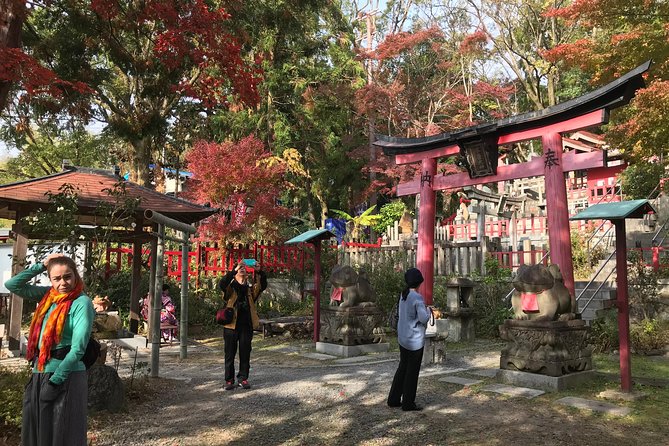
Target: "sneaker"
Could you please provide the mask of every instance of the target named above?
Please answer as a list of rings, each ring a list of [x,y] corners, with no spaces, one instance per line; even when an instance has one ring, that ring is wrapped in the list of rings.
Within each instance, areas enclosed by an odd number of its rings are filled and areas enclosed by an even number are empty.
[[[234,381],[226,381],[225,390],[229,391],[234,389],[235,388]]]
[[[248,381],[249,380],[244,379],[244,380],[239,381],[239,385],[244,389],[250,389],[251,387],[251,386]]]

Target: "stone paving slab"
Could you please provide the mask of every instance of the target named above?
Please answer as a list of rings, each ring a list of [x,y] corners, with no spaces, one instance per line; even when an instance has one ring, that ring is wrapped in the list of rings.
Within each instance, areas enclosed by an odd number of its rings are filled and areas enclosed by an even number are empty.
[[[615,416],[627,416],[631,411],[631,409],[626,407],[621,407],[608,403],[576,397],[566,397],[556,401],[557,403],[577,408],[601,412]]]
[[[301,351],[300,347],[294,346],[283,346],[285,347],[275,348],[269,348],[268,350],[276,352],[287,353],[293,353]]]
[[[497,374],[498,370],[497,368],[481,368],[477,369],[474,369],[467,372],[468,373],[478,376],[489,378],[495,378]]]
[[[315,353],[310,352],[306,353],[302,353],[301,356],[312,359],[323,360],[337,359],[338,357],[336,356],[319,353]]]
[[[461,377],[455,376],[446,376],[448,377],[439,378],[438,381],[443,382],[457,384],[465,386],[469,386],[478,384],[484,381],[478,380]]]
[[[648,394],[638,391],[624,392],[620,390],[609,389],[599,393],[597,396],[601,398],[617,400],[628,401],[637,401],[646,398]]]
[[[345,358],[341,358],[334,361],[335,363],[342,364],[350,364],[361,363],[376,362],[381,360],[385,360],[394,359],[394,355],[377,354],[375,355],[371,355],[357,356]]]
[[[482,388],[483,391],[493,392],[501,394],[508,396],[517,397],[523,397],[529,399],[531,399],[537,396],[544,394],[545,392],[541,390],[533,389],[522,387],[511,386],[502,384],[492,384]]]
[[[463,367],[449,368],[435,369],[429,368],[421,369],[420,373],[420,377],[427,377],[439,375],[448,375],[463,372],[468,372],[472,367]]]

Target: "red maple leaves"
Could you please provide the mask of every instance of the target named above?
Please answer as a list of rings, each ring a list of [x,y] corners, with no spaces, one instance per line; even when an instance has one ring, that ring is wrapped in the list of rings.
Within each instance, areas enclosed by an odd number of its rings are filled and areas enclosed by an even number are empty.
[[[193,174],[193,184],[189,190],[189,198],[199,202],[209,202],[214,207],[220,208],[222,212],[206,220],[200,232],[206,237],[229,240],[236,238],[241,240],[252,234],[259,238],[271,239],[276,235],[277,223],[289,215],[289,210],[277,201],[287,185],[284,179],[285,165],[270,154],[259,139],[249,136],[236,143],[232,142],[217,143],[201,141],[187,155],[188,168]]]

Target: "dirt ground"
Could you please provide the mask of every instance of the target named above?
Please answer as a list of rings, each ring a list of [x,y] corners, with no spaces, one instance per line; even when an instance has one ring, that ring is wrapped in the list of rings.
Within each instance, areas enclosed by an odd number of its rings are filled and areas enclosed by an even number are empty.
[[[397,354],[380,354],[362,363],[344,363],[311,359],[301,356],[310,345],[280,344],[273,347],[253,348],[250,379],[253,389],[224,391],[222,349],[216,345],[193,351],[187,360],[180,361],[175,353],[161,352],[160,379],[135,378],[127,412],[118,414],[100,413],[91,415],[89,435],[92,445],[376,445],[504,445],[508,444],[587,445],[669,445],[669,428],[651,429],[636,422],[633,417],[615,418],[556,404],[554,395],[546,394],[533,399],[513,398],[482,391],[480,387],[494,380],[472,375],[472,368],[496,368],[499,358],[499,346],[477,346],[474,350],[453,352],[444,363],[428,365],[422,369],[418,390],[417,403],[425,408],[420,412],[406,412],[385,406],[386,397],[397,363]],[[445,374],[458,370],[458,376],[483,379],[483,383],[469,388],[439,381]]]
[[[614,402],[633,409],[631,416],[615,417],[559,405],[554,401],[565,396],[591,397],[602,388],[617,388],[617,384],[603,376],[582,388],[558,394],[547,393],[533,399],[509,397],[481,390],[484,385],[494,383],[494,378],[482,378],[476,371],[494,369],[498,366],[500,345],[481,342],[450,349],[445,362],[422,367],[416,402],[425,408],[420,412],[406,412],[386,406],[385,401],[398,360],[397,353],[378,354],[352,360],[320,360],[303,356],[314,351],[312,343],[285,342],[279,339],[254,342],[250,380],[253,389],[223,390],[223,362],[221,340],[215,339],[190,346],[188,358],[180,361],[178,345],[161,349],[159,378],[148,378],[149,351],[127,352],[120,359],[118,371],[125,378],[129,397],[127,411],[113,414],[105,412],[89,414],[89,445],[96,446],[256,445],[507,445],[669,445],[669,424],[660,419],[648,423],[634,402]],[[439,380],[449,374],[483,380],[480,384],[464,387]],[[18,433],[0,425],[0,446],[18,445]],[[131,389],[129,378],[133,373],[132,364],[136,366]],[[654,408],[665,403],[656,401]],[[107,364],[116,365],[108,357]]]

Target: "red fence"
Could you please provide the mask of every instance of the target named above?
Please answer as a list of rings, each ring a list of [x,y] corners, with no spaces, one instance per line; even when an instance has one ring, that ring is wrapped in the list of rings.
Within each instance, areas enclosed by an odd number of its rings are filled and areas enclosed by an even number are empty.
[[[669,252],[665,248],[660,246],[661,247],[639,248],[631,248],[627,251],[634,251],[639,253],[646,267],[651,267],[656,272],[662,269],[669,268]]]
[[[284,272],[292,270],[303,271],[306,265],[313,256],[313,252],[308,245],[275,245],[256,242],[251,245],[244,245],[220,247],[203,244],[196,244],[196,250],[188,252],[188,273],[190,277],[196,277],[200,275],[211,276],[222,274],[231,269],[244,258],[254,258],[262,270],[273,272]],[[107,276],[121,269],[122,265],[130,266],[132,262],[132,247],[107,247],[106,258],[107,262],[106,269]],[[165,257],[166,275],[177,277],[181,276],[182,260],[182,251],[165,251]],[[150,257],[150,250],[143,250],[143,256]]]

